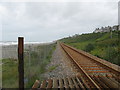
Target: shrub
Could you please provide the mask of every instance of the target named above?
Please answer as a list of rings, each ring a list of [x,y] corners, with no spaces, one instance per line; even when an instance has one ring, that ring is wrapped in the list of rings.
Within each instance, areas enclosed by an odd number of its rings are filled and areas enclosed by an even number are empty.
[[[89,52],[93,50],[95,48],[93,44],[89,43],[85,48],[84,50],[87,52]]]
[[[118,50],[113,49],[115,48],[108,47],[105,52],[106,54],[105,53],[104,58],[108,61],[112,63],[120,65],[119,64],[119,60],[118,62],[119,54]]]

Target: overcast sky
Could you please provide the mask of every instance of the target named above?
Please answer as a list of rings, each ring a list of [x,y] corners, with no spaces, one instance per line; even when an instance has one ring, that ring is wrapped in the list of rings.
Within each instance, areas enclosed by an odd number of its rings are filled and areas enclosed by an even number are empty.
[[[118,1],[120,0],[90,0],[88,3],[88,0],[82,1],[74,1],[74,2],[71,0],[68,2],[68,0],[65,2],[61,1],[55,2],[56,1],[46,2],[39,2],[35,0],[34,2],[27,1],[17,2],[17,0],[10,2],[8,1],[10,0],[1,0],[0,7],[0,17],[1,15],[0,21],[0,25],[2,25],[2,40],[5,41],[16,41],[18,36],[24,36],[26,41],[32,41],[47,42],[59,39],[65,37],[70,36],[75,34],[90,33],[94,31],[96,29],[94,28],[99,28],[103,26],[110,26],[117,25],[118,23]]]

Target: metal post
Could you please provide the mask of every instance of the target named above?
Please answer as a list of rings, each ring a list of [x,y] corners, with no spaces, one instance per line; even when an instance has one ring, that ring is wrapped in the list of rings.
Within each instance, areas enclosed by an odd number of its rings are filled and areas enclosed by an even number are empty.
[[[19,63],[18,67],[19,77],[19,90],[24,90],[24,38],[22,37],[18,37],[18,57]]]
[[[32,71],[30,71],[31,59],[30,61],[31,53],[31,49],[29,44],[29,78],[28,76],[29,80],[27,81],[30,81],[30,77],[31,73],[30,72]]]

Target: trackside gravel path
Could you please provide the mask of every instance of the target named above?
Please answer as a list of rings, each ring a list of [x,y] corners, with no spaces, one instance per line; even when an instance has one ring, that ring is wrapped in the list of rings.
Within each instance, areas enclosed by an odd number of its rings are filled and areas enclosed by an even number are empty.
[[[71,76],[71,77],[76,75],[77,72],[72,68],[71,67],[72,63],[70,62],[70,58],[68,57],[67,56],[65,52],[63,50],[59,44],[57,44],[56,49],[53,54],[51,60],[51,62],[48,66],[47,64],[46,70],[48,70],[44,75],[43,73],[43,77],[47,79],[47,78],[51,78],[55,77],[58,78],[62,78],[67,76]],[[55,66],[57,67],[53,70],[49,70],[50,67],[54,67]]]

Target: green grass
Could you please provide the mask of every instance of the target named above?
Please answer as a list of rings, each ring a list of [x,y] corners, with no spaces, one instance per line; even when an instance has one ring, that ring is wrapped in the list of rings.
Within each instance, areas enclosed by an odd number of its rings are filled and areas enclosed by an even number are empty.
[[[84,41],[86,42],[77,43],[79,42],[75,43],[67,43],[70,45],[78,49],[82,49],[82,51],[85,47],[86,46],[91,42],[89,41]]]
[[[110,33],[106,33],[106,34],[96,40],[97,41],[102,41],[106,39],[109,39],[110,37]]]
[[[25,65],[25,69],[26,73],[25,71],[25,77],[28,81],[27,83],[26,81],[25,87],[28,88],[32,87],[32,86],[36,79],[41,81],[45,79],[42,77],[43,72],[44,73],[47,72],[46,67],[46,65],[50,63],[50,60],[52,56],[52,54],[55,49],[55,44],[50,44],[52,45],[45,45],[39,46],[34,48],[34,51],[31,51],[30,64],[29,63],[29,59],[27,56],[25,59],[25,63],[26,61]]]
[[[54,70],[58,67],[58,65],[54,65],[54,66],[49,67],[47,71],[50,72]]]
[[[94,48],[94,49],[89,52],[90,53],[98,57],[106,60],[110,62],[115,64],[120,65],[120,60],[119,62],[120,54],[120,47],[119,49],[120,44],[119,37],[120,39],[119,35],[120,37],[120,31],[113,31],[112,33],[112,37],[111,39],[111,34],[110,32],[106,33],[108,32],[102,33],[92,33],[79,35],[75,35],[71,37],[64,38],[60,40],[58,40],[74,47],[78,49],[85,50],[86,50],[87,46],[87,45],[92,44]]]
[[[24,74],[25,84],[25,88],[31,88],[35,81],[35,80],[39,80],[41,81],[45,79],[42,76],[43,73],[47,72],[46,68],[45,68],[48,63],[49,65],[50,61],[50,60],[52,56],[52,54],[55,49],[56,44],[51,44],[49,45],[42,45],[41,47],[41,45],[37,47],[35,47],[33,51],[32,49],[30,52],[30,64],[29,61],[29,55],[28,53],[24,53]],[[10,59],[2,59],[2,61],[4,64],[2,66],[2,84],[3,88],[18,88],[18,60]],[[26,51],[28,51],[27,49]]]
[[[2,65],[0,65],[0,87],[2,87]],[[0,59],[0,63],[2,63],[2,59]]]
[[[18,65],[18,62],[12,59],[3,59],[2,62],[3,62],[2,69],[2,87],[7,88],[17,88],[18,86],[18,67],[17,69]]]

